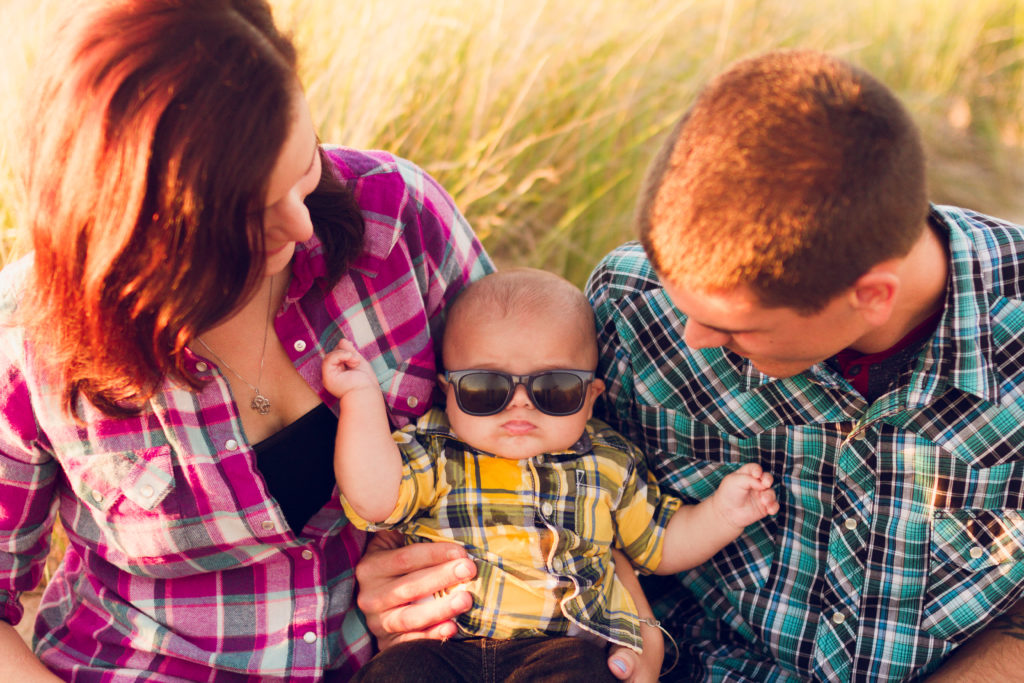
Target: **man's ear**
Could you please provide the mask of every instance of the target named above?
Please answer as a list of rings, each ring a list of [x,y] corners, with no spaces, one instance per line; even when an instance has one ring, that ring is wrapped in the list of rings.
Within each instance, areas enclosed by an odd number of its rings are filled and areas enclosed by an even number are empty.
[[[866,273],[857,279],[850,291],[850,304],[862,317],[869,324],[876,327],[885,324],[890,318],[895,306],[901,283],[900,278],[892,268],[888,267],[888,261],[875,266]]]

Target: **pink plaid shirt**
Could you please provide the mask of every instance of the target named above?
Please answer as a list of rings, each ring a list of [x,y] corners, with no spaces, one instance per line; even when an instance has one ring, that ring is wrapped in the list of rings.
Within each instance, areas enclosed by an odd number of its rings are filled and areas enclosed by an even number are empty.
[[[0,484],[0,618],[16,624],[23,614],[17,595],[39,583],[54,517],[58,510],[71,542],[63,562],[46,589],[35,626],[35,651],[52,671],[69,680],[249,681],[273,679],[316,681],[326,676],[347,678],[372,655],[372,642],[354,602],[354,567],[364,547],[365,536],[346,521],[336,494],[296,537],[258,472],[227,384],[208,358],[191,357],[192,369],[211,380],[199,394],[169,384],[137,418],[111,419],[83,403],[84,428],[67,420],[32,370],[31,355],[19,328],[3,323],[14,310],[29,258],[0,273]],[[366,222],[365,252],[333,291],[325,288],[323,258],[316,238],[298,247],[286,300],[276,316],[275,329],[299,373],[334,411],[338,402],[323,389],[320,376],[321,356],[343,336],[352,340],[376,370],[396,423],[401,425],[423,413],[432,404],[436,372],[435,344],[447,305],[462,286],[493,268],[449,196],[418,168],[389,154],[334,148],[328,152],[357,198]]]

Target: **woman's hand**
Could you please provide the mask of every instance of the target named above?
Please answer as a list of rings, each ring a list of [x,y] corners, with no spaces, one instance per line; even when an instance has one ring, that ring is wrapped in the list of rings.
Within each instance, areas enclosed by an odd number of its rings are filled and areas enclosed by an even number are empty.
[[[472,607],[472,596],[457,587],[476,575],[476,566],[461,546],[445,543],[416,543],[402,546],[401,534],[394,532],[379,532],[370,540],[365,554],[356,567],[358,590],[357,604],[364,614],[370,631],[376,636],[379,649],[383,650],[395,643],[420,638],[443,639],[455,635],[456,627],[453,618]],[[433,596],[446,589],[455,589],[440,597]]]
[[[610,648],[609,659],[609,669],[616,678],[633,683],[653,683],[658,680],[662,667],[664,655],[664,645],[662,633],[659,628],[645,622],[640,625],[643,638],[643,651],[639,654],[624,646],[614,645]]]

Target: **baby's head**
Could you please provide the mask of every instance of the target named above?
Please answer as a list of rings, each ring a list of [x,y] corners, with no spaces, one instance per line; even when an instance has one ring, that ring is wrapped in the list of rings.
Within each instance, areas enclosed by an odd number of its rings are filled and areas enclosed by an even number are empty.
[[[558,275],[535,269],[521,268],[496,272],[471,284],[461,293],[449,311],[443,341],[443,358],[448,380],[441,379],[447,402],[446,410],[454,433],[474,448],[506,458],[519,459],[567,449],[579,439],[592,412],[593,405],[605,385],[592,377],[598,360],[593,311],[580,289]],[[519,376],[522,384],[516,384],[508,375]]]

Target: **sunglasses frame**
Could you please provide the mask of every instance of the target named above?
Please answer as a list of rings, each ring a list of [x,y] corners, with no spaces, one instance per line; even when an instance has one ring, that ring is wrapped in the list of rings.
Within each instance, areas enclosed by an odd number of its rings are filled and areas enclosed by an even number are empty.
[[[494,415],[503,411],[511,402],[519,385],[524,386],[530,401],[537,410],[544,414],[557,417],[569,416],[578,413],[585,403],[588,387],[596,378],[596,372],[571,369],[555,369],[524,375],[516,375],[495,370],[483,369],[466,369],[468,370],[446,371],[443,376],[446,382],[450,384],[454,390],[456,401],[461,411],[471,416],[482,417]],[[560,373],[573,375],[583,383],[579,404],[570,412],[562,413],[552,412],[543,408],[537,403],[533,391],[533,382],[542,376]],[[483,374],[500,376],[511,382],[511,387],[503,403],[495,410],[487,412],[468,411],[463,404],[460,389],[460,383],[463,378],[475,374]]]

